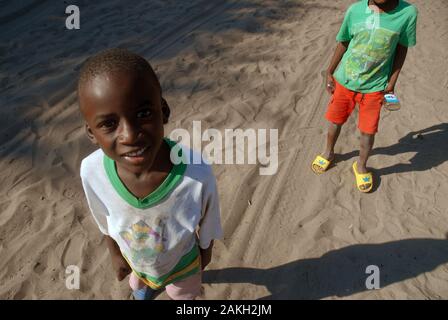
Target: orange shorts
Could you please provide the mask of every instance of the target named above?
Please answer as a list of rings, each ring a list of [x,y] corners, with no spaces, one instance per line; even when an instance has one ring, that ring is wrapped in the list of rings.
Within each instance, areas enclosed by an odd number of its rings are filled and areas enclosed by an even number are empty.
[[[337,124],[344,124],[354,109],[357,102],[359,105],[359,112],[358,127],[361,132],[368,134],[374,134],[377,132],[381,109],[383,102],[383,92],[362,93],[349,90],[337,82],[335,80],[335,89],[330,101],[325,117],[331,122]]]

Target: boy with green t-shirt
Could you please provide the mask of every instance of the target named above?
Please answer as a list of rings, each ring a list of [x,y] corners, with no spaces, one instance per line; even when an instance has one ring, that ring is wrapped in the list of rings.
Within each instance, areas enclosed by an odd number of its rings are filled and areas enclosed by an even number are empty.
[[[336,38],[338,44],[331,62],[327,70],[327,78],[326,89],[332,95],[326,115],[329,125],[327,137],[327,144],[325,152],[315,158],[312,164],[312,170],[318,174],[325,172],[334,159],[334,147],[342,127],[358,102],[359,106],[359,118],[358,127],[361,132],[361,139],[359,160],[353,163],[357,187],[362,192],[368,192],[373,188],[372,174],[365,167],[374,142],[374,138],[377,131],[380,113],[385,93],[393,93],[400,72],[406,57],[408,47],[416,45],[416,32],[417,8],[403,0],[361,0],[351,5],[346,12],[342,25]]]

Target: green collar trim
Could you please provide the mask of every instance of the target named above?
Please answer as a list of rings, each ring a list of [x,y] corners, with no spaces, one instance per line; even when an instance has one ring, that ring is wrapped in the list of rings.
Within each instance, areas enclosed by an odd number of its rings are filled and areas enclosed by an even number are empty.
[[[137,197],[129,191],[119,177],[118,174],[115,161],[108,157],[104,153],[103,161],[104,167],[110,181],[114,188],[121,197],[124,200],[129,204],[134,207],[142,209],[148,208],[155,205],[165,198],[180,182],[183,177],[187,166],[185,161],[181,161],[178,165],[175,164],[169,174],[158,188],[142,199]],[[177,143],[164,137],[164,141],[167,143],[171,150]],[[179,154],[183,159],[182,149],[179,148]]]

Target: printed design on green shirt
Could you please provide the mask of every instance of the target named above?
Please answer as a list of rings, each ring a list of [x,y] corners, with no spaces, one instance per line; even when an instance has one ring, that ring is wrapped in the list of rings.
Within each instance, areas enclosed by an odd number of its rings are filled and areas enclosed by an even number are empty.
[[[394,37],[398,37],[397,33],[388,29],[382,28],[377,25],[372,27],[372,26],[366,23],[359,23],[353,26],[353,30],[354,36],[350,54],[347,58],[344,65],[344,70],[347,78],[357,81],[365,82],[380,71],[387,63],[388,59],[392,53],[391,43]]]
[[[149,226],[145,221],[141,220],[131,226],[126,230],[124,230],[119,233],[121,237],[126,243],[129,249],[128,257],[135,263],[146,262],[151,262],[159,254],[166,251],[165,242],[166,244],[167,239],[163,237],[163,231],[166,224],[160,219],[156,219],[153,227]]]

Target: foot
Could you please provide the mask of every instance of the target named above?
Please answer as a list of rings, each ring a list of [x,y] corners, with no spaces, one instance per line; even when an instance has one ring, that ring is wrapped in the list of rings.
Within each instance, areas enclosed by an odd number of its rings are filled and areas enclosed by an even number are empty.
[[[357,169],[358,173],[362,174],[369,173],[369,170],[368,172],[365,162],[363,165],[362,163],[358,161],[357,164]]]
[[[333,150],[332,152],[325,151],[321,156],[326,159],[330,162],[332,162],[334,159],[334,154]]]
[[[334,157],[334,155],[332,155],[329,159],[322,155],[323,156],[319,156],[319,154],[314,160],[311,166],[312,170],[317,174],[321,174],[325,172],[327,170],[331,163]]]
[[[372,173],[368,172],[360,172],[360,168],[358,166],[357,162],[354,162],[352,166],[354,174],[355,174],[355,179],[358,190],[365,193],[370,191],[372,190],[373,182],[373,178]]]

